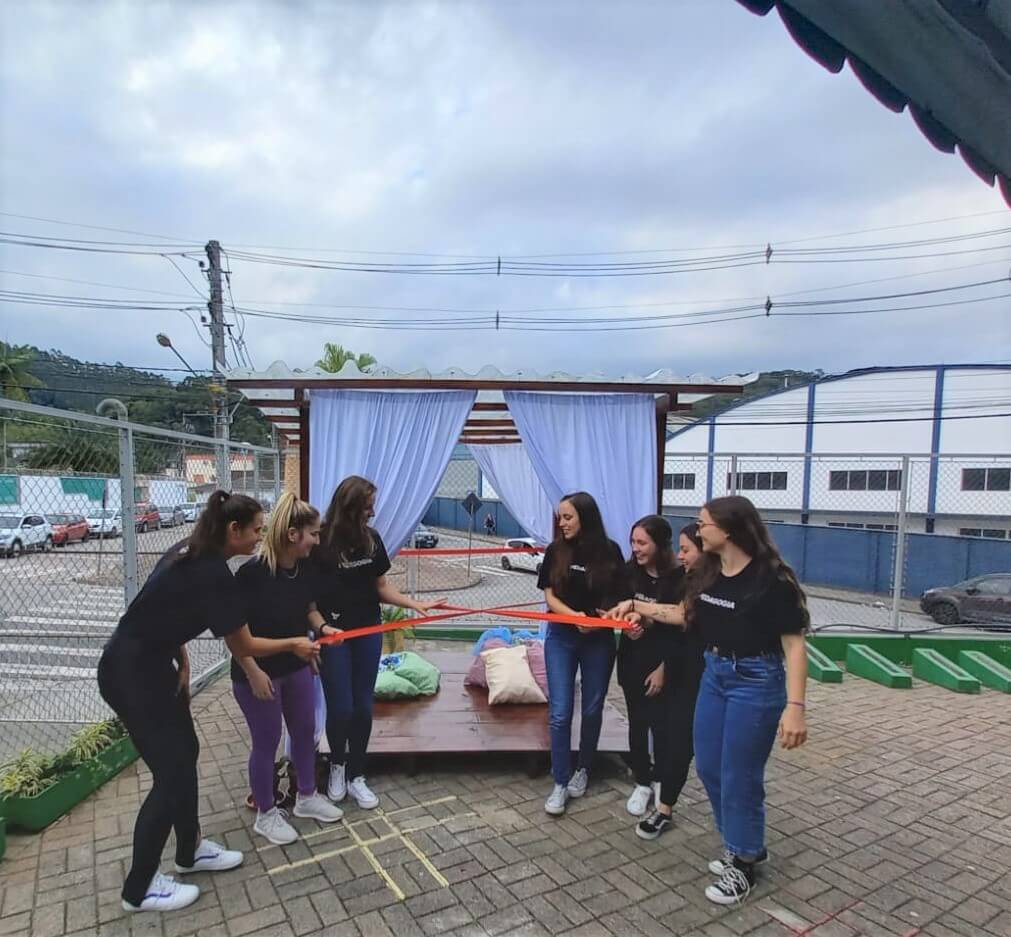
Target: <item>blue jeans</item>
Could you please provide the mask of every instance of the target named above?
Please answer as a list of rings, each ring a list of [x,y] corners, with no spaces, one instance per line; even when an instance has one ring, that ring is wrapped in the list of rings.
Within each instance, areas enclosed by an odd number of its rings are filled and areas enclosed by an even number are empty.
[[[727,849],[739,856],[756,857],[765,846],[765,799],[764,774],[786,702],[785,670],[782,657],[770,655],[735,659],[721,657],[708,650],[705,655],[705,667],[695,710],[694,741],[697,771],[710,799],[716,826]]]
[[[549,722],[553,776],[556,784],[568,784],[572,774],[571,749],[571,730],[574,707],[575,679],[578,667],[581,678],[581,726],[578,767],[589,769],[597,749],[602,723],[604,705],[616,652],[613,633],[605,630],[583,635],[574,626],[551,622],[548,627],[545,643],[545,661],[549,692]]]
[[[375,684],[382,650],[382,633],[353,639],[339,645],[324,646],[321,652],[320,672],[326,703],[326,730],[331,762],[335,764],[346,763],[348,779],[364,775],[367,748],[372,727]]]

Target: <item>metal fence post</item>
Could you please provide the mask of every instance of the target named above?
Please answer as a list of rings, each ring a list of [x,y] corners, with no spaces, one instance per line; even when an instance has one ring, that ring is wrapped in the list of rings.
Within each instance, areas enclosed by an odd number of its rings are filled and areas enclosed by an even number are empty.
[[[228,492],[232,491],[231,466],[231,453],[229,444],[226,439],[225,441],[219,441],[216,446],[217,464],[217,480],[218,488]]]
[[[275,450],[272,455],[274,485],[273,483],[274,494],[273,498],[275,505],[280,497],[282,488],[281,469],[281,458],[279,450]]]
[[[729,495],[738,495],[738,456],[735,454],[731,456],[730,465],[730,478]]]
[[[252,459],[253,463],[253,488],[252,497],[259,501],[262,499],[262,493],[260,489],[260,475],[259,454],[250,451],[248,454]]]
[[[127,427],[119,430],[119,468],[121,495],[123,562],[124,584],[124,603],[128,606],[139,591],[138,570],[138,543],[135,514],[134,436],[131,428]]]
[[[901,611],[902,589],[904,578],[905,550],[906,543],[908,494],[910,489],[910,460],[908,455],[903,455],[901,462],[901,469],[898,514],[892,588],[892,604],[890,616],[890,626],[892,630],[898,630],[901,624]]]

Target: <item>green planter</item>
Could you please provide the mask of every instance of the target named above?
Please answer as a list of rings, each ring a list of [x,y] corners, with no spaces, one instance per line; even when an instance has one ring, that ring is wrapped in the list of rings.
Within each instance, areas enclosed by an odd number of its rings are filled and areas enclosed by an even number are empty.
[[[6,844],[6,821],[4,817],[0,817],[0,860],[2,860],[5,854]]]
[[[0,812],[12,828],[17,828],[35,832],[41,830],[69,811],[137,758],[138,754],[129,737],[122,737],[91,759],[83,763],[41,793],[32,797],[0,797]]]

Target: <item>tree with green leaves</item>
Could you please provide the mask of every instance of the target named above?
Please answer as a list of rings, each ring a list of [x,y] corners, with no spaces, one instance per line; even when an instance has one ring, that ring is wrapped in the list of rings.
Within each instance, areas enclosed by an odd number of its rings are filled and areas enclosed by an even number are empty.
[[[316,362],[316,366],[327,372],[338,373],[349,361],[354,362],[360,371],[366,372],[377,363],[377,359],[369,353],[358,354],[337,344],[326,342],[324,346],[323,356]]]
[[[0,396],[10,399],[22,401],[29,401],[28,388],[42,386],[42,382],[31,373],[30,368],[36,357],[33,349],[27,346],[17,346],[4,342],[0,342]]]

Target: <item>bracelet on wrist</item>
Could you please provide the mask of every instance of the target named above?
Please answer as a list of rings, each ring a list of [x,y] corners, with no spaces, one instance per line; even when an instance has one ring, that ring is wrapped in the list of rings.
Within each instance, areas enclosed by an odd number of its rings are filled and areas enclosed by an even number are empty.
[[[791,705],[799,707],[802,709],[806,709],[806,705],[805,702],[788,700],[786,705]]]

